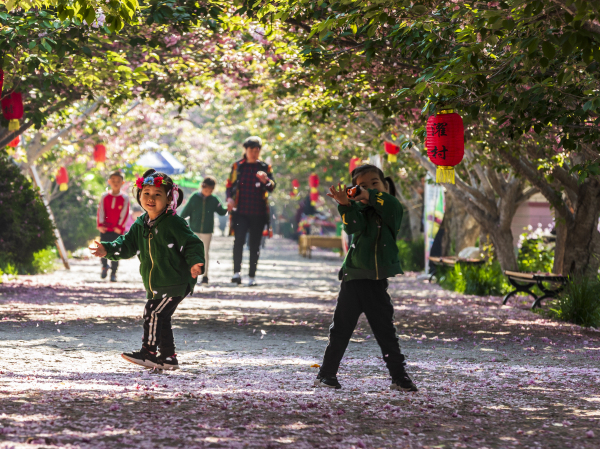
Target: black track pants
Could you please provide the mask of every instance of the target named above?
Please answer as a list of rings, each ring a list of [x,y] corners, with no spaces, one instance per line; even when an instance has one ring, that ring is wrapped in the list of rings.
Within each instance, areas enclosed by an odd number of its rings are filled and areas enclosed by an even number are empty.
[[[100,237],[100,241],[112,242],[117,239],[120,235],[114,232],[108,232],[104,233],[101,233]],[[116,273],[120,261],[110,261],[110,265],[112,273]],[[108,259],[104,258],[101,258],[102,266],[108,270],[109,265],[108,263]]]
[[[173,333],[171,325],[171,318],[177,307],[185,296],[176,297],[151,300],[149,299],[144,310],[144,321],[143,328],[144,330],[143,343],[149,349],[155,352],[157,345],[162,355],[169,356],[175,354],[175,346]]]
[[[388,285],[387,279],[381,280],[373,280],[361,279],[341,283],[341,288],[329,334],[329,341],[326,348],[320,374],[327,377],[331,377],[336,375],[341,361],[360,316],[364,312],[375,337],[381,349],[383,357],[392,378],[397,378],[404,370],[405,357],[401,352],[394,322],[394,311],[390,296],[387,291]]]
[[[234,236],[234,246],[233,250],[234,268],[234,273],[241,272],[241,268],[243,255],[243,248],[246,241],[247,234],[249,234],[249,247],[250,255],[249,260],[250,264],[249,271],[249,277],[255,277],[259,257],[262,234],[266,224],[266,217],[263,215],[244,215],[236,214],[233,216]]]

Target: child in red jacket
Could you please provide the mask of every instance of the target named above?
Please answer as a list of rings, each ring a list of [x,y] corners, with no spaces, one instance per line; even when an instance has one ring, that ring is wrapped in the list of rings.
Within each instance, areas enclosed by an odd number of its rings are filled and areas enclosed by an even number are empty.
[[[122,173],[118,171],[111,173],[107,182],[111,189],[102,195],[98,208],[97,219],[97,228],[100,232],[100,241],[106,241],[111,242],[117,239],[121,235],[125,233],[125,225],[129,212],[129,200],[128,196],[120,191],[124,181]],[[117,282],[116,273],[118,266],[118,261],[111,261],[111,282]],[[101,278],[104,279],[108,276],[108,262],[106,258],[102,258],[102,265]]]

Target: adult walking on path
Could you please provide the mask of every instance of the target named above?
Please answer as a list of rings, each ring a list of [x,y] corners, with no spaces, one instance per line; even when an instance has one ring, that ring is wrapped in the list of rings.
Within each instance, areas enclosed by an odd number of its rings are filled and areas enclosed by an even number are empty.
[[[218,197],[212,194],[216,185],[216,179],[211,176],[206,176],[202,183],[200,191],[193,194],[180,212],[180,216],[185,219],[189,217],[190,228],[200,239],[204,243],[205,253],[204,275],[202,279],[202,284],[208,284],[209,258],[209,251],[214,229],[214,214],[215,212],[222,216],[227,215],[227,210],[222,204]]]
[[[259,137],[253,136],[246,139],[243,145],[245,150],[244,158],[234,163],[227,184],[227,207],[232,215],[230,232],[235,236],[233,252],[234,268],[233,283],[242,284],[241,269],[243,254],[243,249],[248,233],[249,237],[250,262],[248,286],[256,285],[255,277],[259,256],[261,239],[264,229],[269,223],[269,213],[268,194],[273,191],[276,185],[274,180],[271,165],[259,160],[262,142]]]

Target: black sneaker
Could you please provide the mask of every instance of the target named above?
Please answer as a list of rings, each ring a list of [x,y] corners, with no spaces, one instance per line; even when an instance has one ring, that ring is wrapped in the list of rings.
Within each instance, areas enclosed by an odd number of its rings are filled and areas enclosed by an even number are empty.
[[[176,357],[176,353],[171,356],[166,357],[162,355],[158,356],[158,360],[157,364],[160,369],[170,370],[174,370],[179,369],[178,361]]]
[[[103,279],[107,278],[108,272],[108,267],[103,267],[101,273],[101,279]]]
[[[156,354],[149,351],[144,347],[139,351],[128,353],[123,353],[122,356],[124,359],[132,363],[149,368],[158,368],[162,369],[158,362]]]
[[[404,391],[409,392],[414,392],[418,391],[418,389],[409,376],[406,372],[399,377],[393,379],[390,388],[392,390]]]
[[[325,387],[329,388],[340,389],[342,388],[338,381],[336,376],[330,377],[320,376],[319,374],[314,382],[314,386],[317,387]]]
[[[204,276],[201,281],[201,284],[208,284],[209,280],[208,281],[208,277]]]
[[[113,282],[117,282],[117,280],[116,273],[111,273],[110,281]]]
[[[240,273],[235,273],[232,278],[231,281],[233,283],[238,284],[238,285],[242,283],[242,279]]]

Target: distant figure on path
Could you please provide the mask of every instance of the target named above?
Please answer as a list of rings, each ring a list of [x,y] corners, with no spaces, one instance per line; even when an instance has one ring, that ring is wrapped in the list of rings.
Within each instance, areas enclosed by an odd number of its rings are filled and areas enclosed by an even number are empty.
[[[210,245],[214,229],[214,214],[215,212],[222,216],[227,215],[227,209],[224,208],[219,198],[212,194],[216,185],[216,179],[211,176],[206,176],[201,185],[201,191],[193,194],[178,215],[185,219],[189,217],[190,228],[204,243],[205,256],[204,275],[201,282],[203,284],[208,284],[209,258]]]
[[[130,204],[128,196],[120,191],[124,181],[123,174],[119,171],[115,171],[110,174],[107,182],[111,189],[103,194],[100,200],[97,213],[97,228],[100,233],[100,240],[110,242],[115,240],[121,235],[125,233],[125,226],[129,213],[129,206]],[[107,258],[101,258],[102,265],[101,278],[104,279],[107,277],[109,268]],[[118,267],[118,261],[111,261],[111,282],[117,282],[116,274]]]
[[[400,264],[396,239],[402,220],[403,208],[395,196],[395,186],[391,178],[385,178],[383,173],[377,166],[366,164],[352,171],[352,185],[361,187],[360,193],[349,201],[345,186],[331,186],[329,196],[337,201],[345,232],[353,235],[352,245],[347,254],[340,271],[341,288],[329,333],[329,340],[315,386],[341,389],[336,373],[360,316],[364,312],[383,355],[383,360],[386,364],[392,378],[391,390],[418,391],[405,369],[405,357],[401,352],[394,322],[394,308],[388,291],[388,278],[403,273]]]
[[[259,137],[254,136],[246,139],[243,145],[246,153],[242,159],[233,164],[230,176],[227,182],[227,207],[231,214],[231,232],[235,237],[233,250],[234,272],[231,283],[242,284],[241,271],[243,249],[247,234],[249,234],[250,265],[248,286],[256,285],[255,278],[260,250],[261,239],[265,228],[269,223],[269,214],[268,193],[273,191],[276,185],[273,178],[272,169],[270,165],[259,160],[262,142]]]
[[[192,293],[198,277],[202,273],[205,260],[203,243],[190,229],[186,221],[175,213],[183,198],[183,193],[166,174],[151,169],[138,179],[133,189],[137,202],[147,212],[139,217],[126,234],[119,237],[113,242],[107,241],[97,242],[89,248],[93,255],[114,260],[130,258],[137,255],[140,262],[140,271],[148,298],[143,317],[143,344],[141,350],[122,354],[125,360],[148,368],[171,369],[179,369],[171,323],[171,319],[177,307],[188,294]],[[159,348],[160,355],[156,356]]]

